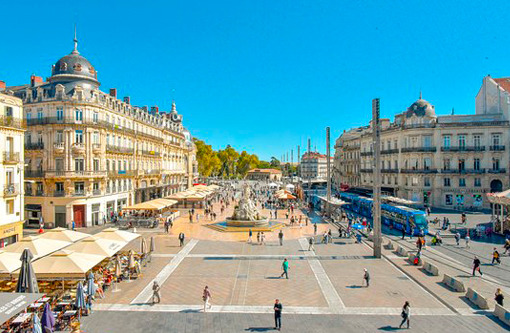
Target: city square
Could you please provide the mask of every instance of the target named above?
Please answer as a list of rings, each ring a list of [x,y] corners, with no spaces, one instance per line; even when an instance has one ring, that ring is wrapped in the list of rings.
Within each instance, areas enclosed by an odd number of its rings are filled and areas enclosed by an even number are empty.
[[[179,1],[92,1],[85,3],[29,1],[2,5],[4,29],[0,71],[0,332],[7,333],[268,332],[279,331],[296,332],[509,332],[510,328],[510,79],[507,72],[506,2],[456,4],[442,1],[391,3],[332,1],[206,1],[195,3]]]

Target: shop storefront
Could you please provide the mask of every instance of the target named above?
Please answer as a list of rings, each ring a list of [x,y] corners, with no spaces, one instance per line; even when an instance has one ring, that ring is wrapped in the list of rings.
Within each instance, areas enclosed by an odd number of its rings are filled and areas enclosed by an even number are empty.
[[[0,225],[0,249],[8,245],[12,244],[16,242],[22,238],[23,228],[23,221],[16,222],[3,225]]]

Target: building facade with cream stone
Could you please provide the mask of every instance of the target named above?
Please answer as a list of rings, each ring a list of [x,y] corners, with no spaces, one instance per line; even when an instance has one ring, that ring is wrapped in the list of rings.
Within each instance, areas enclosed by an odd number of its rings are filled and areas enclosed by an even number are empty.
[[[421,97],[402,113],[396,115],[392,122],[388,119],[381,119],[381,166],[382,192],[395,196],[416,201],[424,205],[462,210],[471,209],[477,210],[490,207],[485,194],[489,192],[498,192],[509,187],[509,152],[510,116],[508,106],[510,101],[506,89],[501,95],[507,94],[507,98],[490,102],[501,106],[495,107],[479,102],[483,97],[479,95],[494,88],[501,89],[495,80],[487,76],[477,97],[476,113],[469,115],[452,115],[436,116],[435,107]],[[335,146],[335,167],[334,182],[336,190],[344,190],[355,188],[370,192],[373,184],[373,150],[372,129],[370,125],[345,131],[337,140]]]
[[[118,212],[123,206],[169,195],[189,188],[196,173],[195,147],[188,130],[183,127],[182,116],[178,113],[174,102],[170,112],[161,112],[157,106],[149,108],[133,106],[128,96],[118,100],[116,89],[110,89],[109,93],[100,92],[96,69],[78,52],[76,38],[74,51],[56,62],[52,68],[52,75],[45,81],[32,75],[30,84],[5,88],[7,92],[22,98],[24,105],[24,116],[27,126],[25,139],[25,196],[28,224],[37,224],[40,217],[56,226],[67,226],[74,220],[76,227],[102,224],[114,212]]]
[[[0,194],[1,198],[0,209],[0,248],[13,243],[22,238],[24,217],[24,205],[23,188],[24,178],[23,169],[24,147],[24,136],[23,111],[21,99],[8,95],[2,93],[1,91],[4,87],[4,83],[0,80],[0,176]]]

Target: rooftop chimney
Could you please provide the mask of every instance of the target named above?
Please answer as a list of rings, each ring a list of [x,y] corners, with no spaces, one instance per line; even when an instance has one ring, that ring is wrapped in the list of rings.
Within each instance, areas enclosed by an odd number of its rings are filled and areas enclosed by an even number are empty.
[[[33,75],[31,75],[30,79],[31,85],[33,88],[36,84],[37,83],[42,83],[43,81],[42,77],[37,76]]]
[[[123,98],[123,100],[126,104],[130,104],[130,98],[131,97],[127,96]]]
[[[0,81],[0,91],[1,91],[5,90],[6,86],[6,85],[5,81]]]
[[[109,95],[115,98],[117,98],[117,89],[115,88],[111,88],[109,91]]]

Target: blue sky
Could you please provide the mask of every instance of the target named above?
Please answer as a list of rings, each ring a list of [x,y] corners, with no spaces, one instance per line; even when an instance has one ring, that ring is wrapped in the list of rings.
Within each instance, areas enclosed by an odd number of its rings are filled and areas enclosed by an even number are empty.
[[[121,97],[129,95],[134,105],[157,105],[169,111],[173,97],[192,134],[220,149],[229,143],[239,150],[246,150],[266,159],[294,149],[301,143],[302,151],[309,136],[320,151],[325,151],[325,126],[331,126],[333,141],[345,129],[366,124],[371,116],[371,98],[381,97],[382,116],[390,117],[403,110],[418,98],[421,89],[425,98],[435,105],[437,114],[449,114],[453,106],[456,113],[474,113],[474,99],[485,74],[495,77],[510,76],[508,20],[509,1],[391,1],[270,1],[82,1],[48,2],[40,1],[5,2],[0,17],[3,25],[0,79],[11,85],[27,83],[32,72],[47,78],[53,63],[72,50],[73,24],[78,26],[79,51],[96,67],[103,92],[116,86]]]

